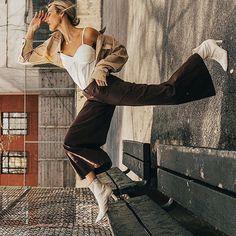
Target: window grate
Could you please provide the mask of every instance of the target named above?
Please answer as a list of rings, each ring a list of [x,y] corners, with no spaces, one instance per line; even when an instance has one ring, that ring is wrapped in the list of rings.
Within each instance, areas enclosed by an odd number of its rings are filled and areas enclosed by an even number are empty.
[[[5,151],[1,153],[1,174],[22,174],[26,173],[27,167],[27,154],[26,152],[18,151]]]
[[[5,135],[27,135],[28,131],[27,126],[28,114],[26,113],[7,112],[3,112],[2,115],[2,134]]]

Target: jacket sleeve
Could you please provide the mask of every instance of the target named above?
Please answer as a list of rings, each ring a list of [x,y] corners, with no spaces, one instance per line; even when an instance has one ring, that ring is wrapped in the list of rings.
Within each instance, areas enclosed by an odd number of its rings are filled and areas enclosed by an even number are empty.
[[[106,77],[108,72],[106,70],[108,69],[109,72],[119,72],[127,61],[128,60],[128,56],[126,48],[122,45],[115,39],[114,38],[109,36],[112,40],[111,49],[108,55],[102,59],[97,63],[93,72],[91,76],[92,79],[97,79],[101,80],[106,81]]]
[[[18,63],[26,65],[31,65],[42,64],[51,63],[47,57],[46,56],[47,45],[49,41],[49,39],[37,47],[33,49],[33,40],[31,39],[25,39],[24,37],[22,44],[22,46],[20,54],[18,58]]]

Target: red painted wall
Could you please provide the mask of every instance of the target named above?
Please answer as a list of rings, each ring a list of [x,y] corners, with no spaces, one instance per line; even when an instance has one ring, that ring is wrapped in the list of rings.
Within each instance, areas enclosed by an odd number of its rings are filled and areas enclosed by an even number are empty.
[[[26,143],[27,159],[27,172],[24,179],[24,174],[0,174],[0,185],[5,186],[37,186],[38,182],[38,143]],[[38,141],[38,95],[27,95],[26,98],[26,111],[28,114],[28,133],[26,136],[26,141]],[[0,95],[0,113],[5,112],[24,112],[24,96],[20,95]],[[0,134],[0,140],[1,144],[0,149],[4,148],[5,151],[24,151],[24,135],[11,135],[10,137],[6,135],[1,135],[2,131]]]

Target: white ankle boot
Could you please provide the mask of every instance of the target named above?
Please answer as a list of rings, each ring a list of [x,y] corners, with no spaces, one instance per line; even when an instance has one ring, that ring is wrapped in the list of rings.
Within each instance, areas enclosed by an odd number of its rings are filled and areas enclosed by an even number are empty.
[[[93,180],[93,181],[89,186],[89,188],[93,193],[97,201],[99,208],[99,212],[96,221],[96,223],[100,221],[105,215],[108,209],[108,200],[111,194],[112,194],[112,190],[109,186],[102,183],[101,183],[97,178]]]
[[[222,40],[218,40],[208,39],[209,40],[205,40],[201,45],[197,47],[192,50],[193,54],[196,53],[200,55],[203,59],[209,58],[214,60],[218,62],[222,67],[225,70],[223,71],[227,71],[228,63],[227,55],[227,51],[218,46],[217,43],[219,44],[222,43]]]

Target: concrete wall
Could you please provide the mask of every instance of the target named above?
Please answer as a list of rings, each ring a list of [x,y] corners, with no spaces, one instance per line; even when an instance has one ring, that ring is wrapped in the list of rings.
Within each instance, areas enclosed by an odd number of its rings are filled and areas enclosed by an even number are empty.
[[[102,0],[88,0],[84,1],[77,1],[77,14],[81,21],[79,27],[83,27],[88,26],[92,27],[98,30],[100,30],[102,17],[101,14],[101,6]]]
[[[230,60],[229,69],[235,68],[235,38],[236,34],[234,24],[235,26],[236,0],[214,0],[183,0],[179,1],[171,0],[103,0],[103,25],[107,26],[107,33],[114,36],[128,48],[129,59],[120,76],[126,81],[141,83],[156,84],[166,81],[191,54],[191,50],[207,38],[224,39],[223,47],[229,50],[229,56]],[[179,144],[189,146],[197,146],[231,150],[236,150],[236,111],[234,103],[236,87],[235,73],[225,73],[216,62],[207,60],[206,63],[212,76],[217,93],[215,97],[208,98],[203,100],[177,106],[118,107],[116,110],[108,137],[108,152],[113,160],[114,165],[121,165],[121,139],[130,139],[145,142],[151,142],[154,150],[157,143]]]
[[[39,171],[38,186],[47,187],[53,186],[54,187],[75,187],[75,174],[70,164],[69,159],[65,156],[63,146],[64,137],[68,129],[74,118],[75,112],[75,85],[66,71],[61,69],[55,70],[39,70],[40,87],[46,89],[41,91],[40,90],[39,101],[39,139],[40,141],[38,145],[39,149],[39,158],[38,167]]]
[[[1,48],[0,55],[0,94],[6,94],[10,93],[18,94],[23,93],[24,89],[27,88],[31,90],[28,93],[35,93],[39,85],[37,78],[38,71],[34,69],[30,69],[26,71],[24,66],[17,63],[17,61],[22,43],[22,39],[26,32],[25,13],[30,6],[26,5],[26,0],[21,0],[17,1],[12,0],[0,1],[0,25],[1,23],[0,32],[0,44]],[[34,89],[35,87],[35,91],[31,91]]]

